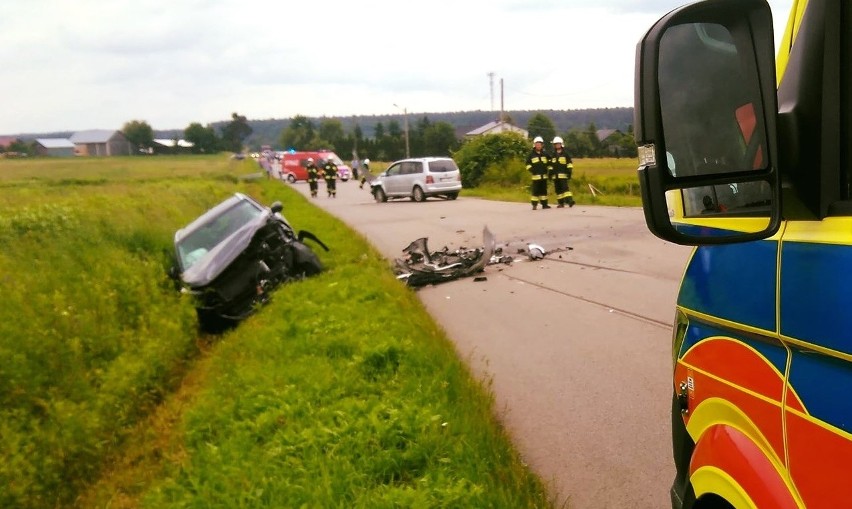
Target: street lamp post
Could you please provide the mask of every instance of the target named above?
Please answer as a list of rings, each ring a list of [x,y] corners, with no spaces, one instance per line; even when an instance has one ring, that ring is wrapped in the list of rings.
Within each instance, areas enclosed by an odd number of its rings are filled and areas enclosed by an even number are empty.
[[[393,105],[397,108],[403,110],[404,116],[404,130],[405,146],[405,150],[406,158],[410,158],[409,137],[409,132],[407,112],[407,108],[398,106],[395,102]]]

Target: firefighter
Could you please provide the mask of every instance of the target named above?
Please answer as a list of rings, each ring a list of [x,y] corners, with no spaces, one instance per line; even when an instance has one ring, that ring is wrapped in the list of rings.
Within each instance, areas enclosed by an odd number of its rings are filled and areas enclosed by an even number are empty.
[[[338,175],[338,169],[334,162],[329,157],[323,167],[323,178],[325,179],[328,195],[328,197],[332,197],[336,198],[336,182]]]
[[[532,209],[536,210],[539,203],[541,203],[543,209],[549,209],[547,182],[550,164],[550,160],[548,155],[544,150],[543,146],[544,142],[542,136],[536,136],[533,141],[534,147],[526,159],[526,169],[531,173],[531,201]]]
[[[554,187],[558,205],[557,208],[564,208],[565,204],[572,208],[575,203],[572,193],[569,188],[569,182],[572,176],[573,168],[572,159],[564,148],[563,139],[557,136],[552,139],[553,149],[550,160],[551,172],[551,177],[554,181]]]
[[[319,170],[315,164],[313,158],[309,157],[307,160],[306,170],[307,172],[307,179],[310,189],[310,193],[312,198],[316,198],[318,190],[318,182]]]
[[[363,186],[367,180],[367,175],[371,173],[369,167],[370,159],[364,159],[362,166],[361,176],[359,188],[363,188]]]

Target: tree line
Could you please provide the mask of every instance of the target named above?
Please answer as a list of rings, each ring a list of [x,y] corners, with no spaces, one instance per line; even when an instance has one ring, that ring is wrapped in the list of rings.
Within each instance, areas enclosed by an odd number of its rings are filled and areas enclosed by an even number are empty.
[[[294,116],[279,132],[274,148],[282,150],[332,150],[344,159],[351,157],[390,161],[406,157],[437,156],[452,156],[465,142],[463,135],[458,134],[456,126],[445,120],[435,121],[425,114],[404,126],[395,118],[366,121],[362,124],[351,119],[323,118],[317,121],[301,115]],[[527,116],[526,128],[530,139],[540,135],[549,145],[554,136],[562,136],[567,151],[574,157],[637,157],[632,125],[627,125],[626,131],[614,130],[604,140],[593,121],[585,126],[559,130],[549,114],[538,112]],[[172,136],[184,139],[193,144],[190,151],[196,153],[259,151],[261,147],[247,141],[254,131],[248,119],[243,115],[232,113],[230,122],[204,125],[197,122],[190,123],[183,131],[171,131]],[[136,153],[148,153],[154,144],[155,133],[149,122],[142,120],[133,120],[124,124],[122,131],[129,141],[140,150]],[[35,143],[18,140],[6,149],[11,152],[35,154]],[[513,123],[511,116],[504,115],[504,120]]]

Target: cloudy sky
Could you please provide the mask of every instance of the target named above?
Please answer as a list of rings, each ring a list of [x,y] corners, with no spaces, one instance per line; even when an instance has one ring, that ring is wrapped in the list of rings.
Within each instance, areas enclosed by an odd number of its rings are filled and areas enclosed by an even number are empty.
[[[144,2],[120,0],[28,0],[4,2],[0,24],[0,63],[0,135],[93,129],[118,129],[129,120],[145,120],[155,129],[183,129],[192,122],[207,123],[229,119],[233,111],[253,119],[288,118],[296,115],[317,116],[387,115],[501,109],[500,80],[503,84],[503,104],[506,110],[567,109],[633,106],[633,64],[636,41],[656,19],[687,0],[363,0],[148,0]],[[770,0],[778,33],[783,28],[792,0]]]

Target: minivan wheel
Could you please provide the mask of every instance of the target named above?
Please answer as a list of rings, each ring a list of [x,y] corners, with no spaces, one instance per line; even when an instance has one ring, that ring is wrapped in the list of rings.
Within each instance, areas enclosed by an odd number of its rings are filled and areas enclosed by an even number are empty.
[[[288,174],[286,178],[288,182],[292,184],[296,182],[296,179],[294,175],[292,174]]]
[[[387,202],[388,199],[385,193],[381,187],[376,187],[373,192],[374,196],[376,202],[380,203]]]
[[[412,193],[412,199],[416,202],[423,202],[426,198],[425,194],[423,191],[419,186],[415,186]]]
[[[447,199],[450,200],[454,200],[458,197],[458,193],[457,192],[447,193]]]

